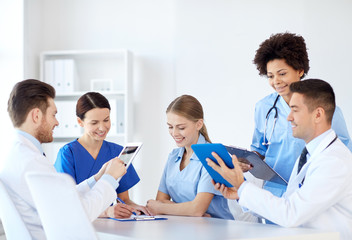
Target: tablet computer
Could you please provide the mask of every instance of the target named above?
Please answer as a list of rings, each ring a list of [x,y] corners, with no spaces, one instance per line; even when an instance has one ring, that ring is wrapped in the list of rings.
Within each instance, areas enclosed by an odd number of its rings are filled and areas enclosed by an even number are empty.
[[[207,164],[206,159],[207,158],[211,159],[213,161],[217,164],[218,164],[217,160],[212,156],[211,152],[216,152],[223,160],[226,165],[230,168],[234,168],[233,164],[232,163],[232,158],[231,156],[224,145],[215,143],[210,143],[206,144],[195,144],[191,146],[193,150],[201,162],[212,178],[216,183],[218,183],[223,184],[228,187],[234,187],[217,172],[211,167]]]
[[[142,146],[142,143],[140,142],[134,142],[132,143],[128,143],[126,144],[121,152],[118,157],[120,159],[125,163],[126,169],[129,167],[132,162]]]
[[[232,155],[236,155],[237,158],[240,158],[245,159],[247,164],[251,164],[253,168],[249,170],[250,173],[257,178],[273,182],[284,185],[287,185],[287,181],[282,177],[264,161],[254,152],[244,149],[232,146],[226,146],[227,151]],[[238,160],[241,161],[241,159]]]

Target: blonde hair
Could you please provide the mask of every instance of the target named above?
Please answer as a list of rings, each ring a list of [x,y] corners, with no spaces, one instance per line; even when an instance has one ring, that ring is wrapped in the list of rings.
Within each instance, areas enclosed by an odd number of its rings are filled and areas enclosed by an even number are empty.
[[[166,113],[167,113],[171,112],[176,114],[182,116],[191,121],[196,122],[201,119],[203,120],[204,118],[203,110],[202,106],[198,100],[194,97],[190,95],[183,95],[176,98],[176,99],[171,102],[167,108]],[[207,142],[211,143],[205,124],[203,122],[203,125],[201,129],[200,128],[200,132],[204,137]]]

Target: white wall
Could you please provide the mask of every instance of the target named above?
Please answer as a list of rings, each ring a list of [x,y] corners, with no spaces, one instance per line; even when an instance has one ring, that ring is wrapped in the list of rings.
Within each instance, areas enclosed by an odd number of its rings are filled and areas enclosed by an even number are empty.
[[[176,1],[175,56],[177,94],[181,94],[186,92],[197,96],[204,106],[206,115],[206,120],[212,140],[216,142],[224,142],[249,147],[254,124],[254,106],[256,102],[272,91],[266,79],[259,76],[253,61],[256,50],[261,42],[268,38],[273,33],[283,32],[287,31],[300,34],[305,38],[308,49],[310,61],[310,70],[307,78],[321,78],[331,83],[336,93],[337,103],[342,109],[350,132],[352,131],[352,108],[348,107],[352,100],[351,90],[352,84],[349,70],[352,65],[352,61],[350,57],[352,53],[352,1],[323,1],[317,0],[279,1],[275,0],[253,1],[204,0],[201,5],[199,0]]]
[[[0,93],[0,107],[1,129],[0,148],[2,154],[7,147],[8,139],[11,134],[12,124],[7,112],[7,102],[13,86],[16,82],[22,80],[23,76],[23,4],[22,0],[2,0],[0,3],[0,27],[1,31],[0,44],[0,78],[1,82]],[[1,167],[3,159],[1,157],[0,162],[0,167]]]
[[[47,50],[126,48],[134,53],[135,140],[143,141],[144,145],[139,162],[134,162],[142,180],[133,193],[133,199],[140,204],[155,196],[162,170],[168,155],[174,145],[167,132],[165,114],[166,107],[176,96],[187,93],[196,96],[204,106],[206,123],[213,142],[220,142],[249,147],[253,128],[254,105],[260,99],[272,91],[264,78],[260,78],[252,61],[259,44],[273,33],[288,31],[301,34],[305,38],[309,52],[311,67],[308,77],[321,78],[330,82],[335,89],[338,104],[343,110],[348,127],[352,132],[352,109],[348,105],[352,100],[350,92],[352,85],[349,70],[352,65],[352,60],[349,56],[352,50],[352,1],[291,0],[287,1],[269,0],[250,0],[246,1],[232,0],[149,0],[103,0],[99,1],[87,0],[26,0],[26,60],[25,77],[39,77],[39,52]]]
[[[41,51],[52,50],[87,49],[118,49],[125,48],[130,50],[134,56],[134,105],[135,129],[134,141],[142,141],[144,145],[140,153],[140,158],[134,164],[142,181],[134,189],[132,199],[139,203],[144,204],[148,199],[155,198],[165,160],[172,146],[172,142],[169,138],[166,130],[165,111],[168,102],[172,100],[175,96],[173,60],[174,24],[174,10],[172,1],[158,0],[150,2],[141,0],[129,1],[103,0],[99,1],[89,0],[31,0],[26,2],[26,60],[25,77],[39,78],[39,55]]]

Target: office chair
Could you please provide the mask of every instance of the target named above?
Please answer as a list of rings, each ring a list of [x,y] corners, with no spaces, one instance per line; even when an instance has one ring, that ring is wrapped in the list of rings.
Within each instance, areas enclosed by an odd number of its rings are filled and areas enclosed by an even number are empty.
[[[92,239],[96,240],[98,239],[95,231],[83,207],[73,179],[69,175],[62,173],[39,173],[34,172],[26,174],[26,179],[39,215],[41,219],[46,236],[50,240],[75,239]]]
[[[0,218],[1,218],[7,240],[11,240],[24,239],[22,240],[32,239],[30,234],[18,211],[15,206],[7,191],[7,190],[1,180],[0,182]]]

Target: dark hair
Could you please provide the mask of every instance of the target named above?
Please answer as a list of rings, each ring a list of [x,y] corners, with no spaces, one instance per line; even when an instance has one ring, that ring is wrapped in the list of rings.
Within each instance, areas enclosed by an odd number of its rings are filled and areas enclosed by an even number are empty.
[[[107,108],[111,111],[110,105],[107,99],[101,94],[97,92],[88,92],[80,97],[77,102],[76,107],[76,116],[80,118],[82,121],[85,117],[85,114],[90,110],[96,108]]]
[[[292,83],[290,86],[290,90],[293,94],[294,92],[304,95],[304,102],[307,106],[310,112],[314,111],[316,108],[321,107],[323,108],[326,114],[328,123],[331,123],[335,109],[335,95],[333,89],[330,84],[322,80],[318,79],[308,79],[306,80]]]
[[[48,98],[55,99],[55,89],[50,85],[44,82],[38,80],[32,79],[28,79],[17,83],[13,88],[8,101],[8,106],[7,110],[14,126],[15,127],[20,127],[25,121],[29,112],[34,108],[38,108],[45,114],[48,107],[49,107]]]
[[[201,119],[204,119],[203,109],[201,104],[200,103],[195,97],[188,95],[182,95],[171,102],[167,108],[166,113],[172,112],[176,114],[184,117],[190,120],[195,122]],[[200,130],[200,133],[205,137],[206,142],[211,142],[210,138],[209,138],[207,130],[205,125],[203,122],[203,126]]]
[[[296,70],[304,70],[304,73],[301,77],[301,79],[308,73],[309,69],[309,62],[308,55],[304,38],[298,35],[286,32],[287,33],[280,33],[269,36],[271,37],[260,44],[259,49],[257,49],[255,57],[253,61],[259,71],[259,75],[267,75],[267,62],[277,59],[285,59],[286,63]]]

